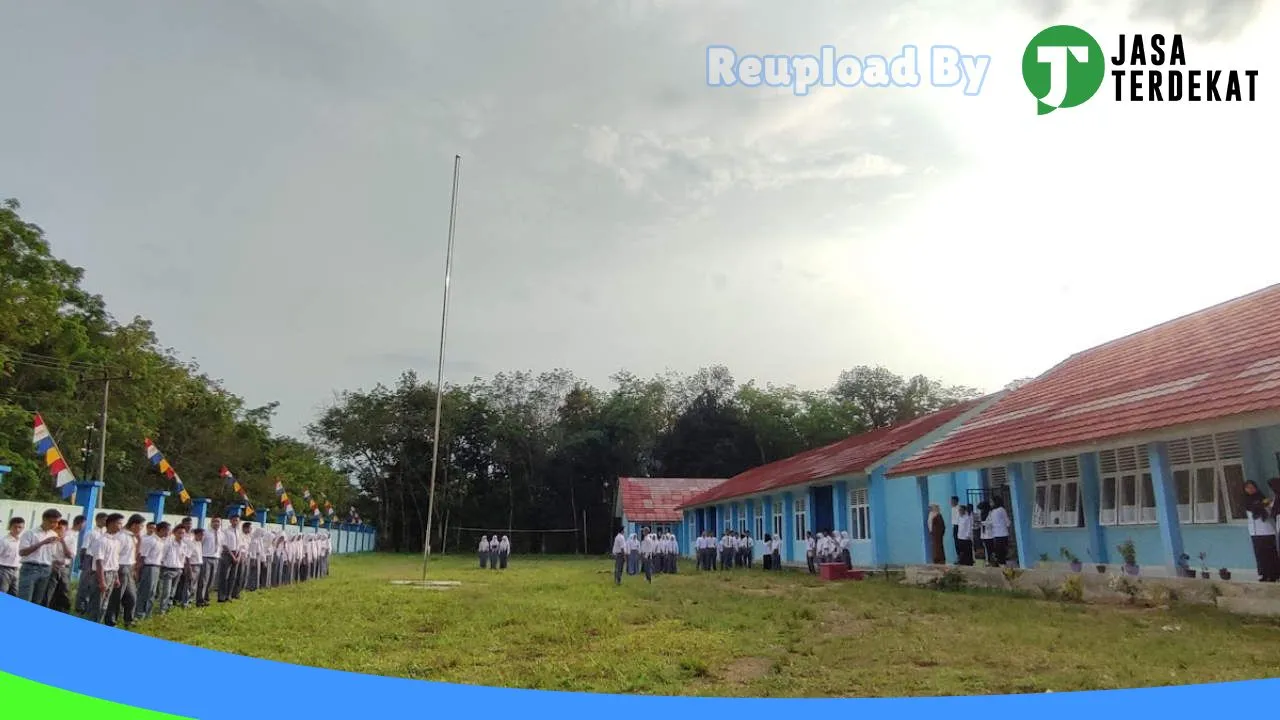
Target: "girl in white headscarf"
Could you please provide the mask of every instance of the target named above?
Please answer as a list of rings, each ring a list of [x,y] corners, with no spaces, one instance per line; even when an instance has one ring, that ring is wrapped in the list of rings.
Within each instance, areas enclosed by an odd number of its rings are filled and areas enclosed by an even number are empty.
[[[480,538],[478,550],[480,568],[485,569],[489,562],[489,540],[487,535]]]
[[[678,571],[678,561],[680,552],[678,539],[673,533],[670,540],[672,556],[671,563],[671,572],[675,575]]]
[[[508,536],[503,535],[499,543],[499,560],[501,569],[506,569],[508,564],[508,560],[511,548]]]
[[[640,550],[641,544],[637,534],[632,533],[627,541],[627,575],[636,575],[640,570]]]
[[[840,536],[838,544],[840,560],[844,563],[847,569],[852,569],[851,555],[850,550],[850,539],[848,531],[840,531]]]
[[[500,549],[500,540],[496,534],[491,537],[489,545],[490,559],[490,569],[494,570],[498,569]]]

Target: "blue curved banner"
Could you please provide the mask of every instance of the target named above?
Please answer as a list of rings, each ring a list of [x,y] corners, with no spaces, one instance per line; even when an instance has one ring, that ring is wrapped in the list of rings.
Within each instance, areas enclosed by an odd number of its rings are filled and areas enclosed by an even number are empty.
[[[379,677],[281,663],[197,648],[92,623],[0,595],[0,627],[3,639],[0,672],[38,684],[121,705],[195,720],[227,720],[295,713],[302,706],[325,717],[504,717],[522,720],[621,717],[637,713],[667,713],[684,717],[787,717],[789,712],[830,713],[834,716],[891,717],[895,720],[959,715],[989,717],[1079,720],[1084,717],[1150,715],[1201,720],[1253,698],[1264,701],[1280,691],[1280,679],[1129,690],[966,697],[861,699],[759,699],[631,696],[506,689]],[[66,663],[65,657],[119,658],[120,662]]]

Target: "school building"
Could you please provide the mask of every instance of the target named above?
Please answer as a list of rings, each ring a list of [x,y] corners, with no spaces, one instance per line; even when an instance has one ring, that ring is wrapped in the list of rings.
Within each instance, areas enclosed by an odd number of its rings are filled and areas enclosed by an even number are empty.
[[[682,534],[682,515],[678,509],[680,505],[701,493],[725,482],[725,479],[640,478],[619,477],[614,505],[614,516],[627,534],[639,533],[642,528],[648,527],[655,533],[675,533],[682,547],[688,542],[689,538]]]
[[[1132,540],[1142,575],[1170,576],[1185,552],[1193,569],[1201,569],[1200,552],[1208,569],[1229,568],[1237,580],[1257,577],[1243,502],[1243,483],[1251,479],[1268,495],[1267,480],[1280,474],[1280,285],[1274,286],[1078,353],[1036,379],[1010,392],[936,444],[891,468],[887,485],[889,563],[925,563],[923,509],[929,502],[940,504],[949,523],[948,499],[954,495],[974,505],[996,493],[1004,496],[1013,521],[1010,556],[1024,569],[1046,562],[1065,562],[1063,547],[1086,564],[1121,565],[1117,547]],[[948,526],[948,562],[956,560]]]
[[[757,557],[762,553],[762,540],[766,534],[782,537],[781,557],[784,563],[805,564],[806,533],[830,529],[850,532],[852,560],[856,566],[883,566],[894,555],[892,526],[906,519],[894,514],[887,475],[890,467],[942,438],[995,401],[998,394],[967,402],[894,426],[882,428],[746,471],[686,501],[682,506],[682,553],[692,555],[691,539],[710,529],[718,536],[729,530],[752,533]],[[917,546],[922,542],[918,533],[912,541]]]

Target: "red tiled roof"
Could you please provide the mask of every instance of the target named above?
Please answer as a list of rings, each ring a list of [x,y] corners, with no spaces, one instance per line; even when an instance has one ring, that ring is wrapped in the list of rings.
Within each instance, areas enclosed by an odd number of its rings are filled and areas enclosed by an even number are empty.
[[[841,475],[866,472],[872,464],[889,456],[959,417],[985,400],[985,398],[959,404],[908,422],[857,435],[836,443],[804,452],[788,458],[748,470],[687,501],[682,507],[702,505]]]
[[[724,483],[726,479],[638,478],[619,478],[623,512],[627,520],[633,522],[680,522],[682,515],[678,508],[688,499],[719,484]]]
[[[958,466],[1023,452],[1076,445],[1124,435],[1280,408],[1280,285],[1273,286],[1075,354],[1041,376],[1005,396],[942,441],[891,470],[893,474],[922,474],[929,470]]]

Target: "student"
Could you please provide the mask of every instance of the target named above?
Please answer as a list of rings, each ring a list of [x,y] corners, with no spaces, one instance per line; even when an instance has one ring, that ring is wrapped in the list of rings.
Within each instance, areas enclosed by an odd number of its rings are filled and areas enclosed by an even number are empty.
[[[956,532],[957,565],[970,566],[974,565],[973,546],[973,521],[972,506],[964,505],[959,507]]]
[[[1004,566],[1008,560],[1008,544],[1010,528],[1010,519],[1002,497],[998,495],[993,498],[991,513],[989,517],[991,528],[992,548],[995,555],[996,566]]]
[[[780,536],[774,536],[770,547],[770,551],[772,556],[772,562],[773,570],[778,571],[782,570],[781,555],[782,540]]]
[[[23,600],[40,604],[47,595],[52,566],[53,544],[61,541],[56,532],[57,522],[62,516],[56,509],[47,509],[42,515],[41,525],[27,530],[20,536],[19,551],[20,564],[18,597]]]
[[[221,549],[222,553],[219,565],[218,603],[224,603],[233,599],[240,557],[239,539],[240,535],[239,526],[240,521],[238,516],[233,515],[228,518],[227,527],[221,529]]]
[[[184,543],[187,565],[185,569],[186,580],[182,585],[182,589],[176,597],[176,603],[184,608],[189,608],[196,601],[203,576],[203,542],[205,534],[204,529],[198,528],[190,531],[190,535]]]
[[[248,537],[247,541],[244,590],[250,592],[254,592],[258,589],[262,554],[262,535],[263,531],[260,527],[256,527],[251,523],[246,523],[244,527],[249,528],[247,533]]]
[[[173,589],[173,598],[175,603],[181,605],[181,598],[188,597],[189,591],[189,585],[191,576],[185,567]],[[192,530],[192,519],[189,517],[184,517],[177,526],[183,529],[183,548],[184,558],[189,552],[189,546],[191,542]]]
[[[202,568],[196,594],[196,607],[205,607],[209,606],[210,589],[216,582],[222,547],[221,519],[215,517],[211,519],[208,531],[204,533],[201,542]]]
[[[164,554],[169,542],[168,536],[170,527],[166,521],[154,525],[154,532],[150,535],[144,535],[139,545],[139,552],[142,568],[139,579],[138,598],[135,614],[138,620],[151,616],[159,586]]]
[[[45,596],[39,604],[59,612],[71,613],[71,577],[73,560],[76,556],[77,536],[71,533],[65,518],[60,518],[55,529],[60,541],[53,544],[51,572]]]
[[[80,568],[92,568],[92,562],[89,556],[94,542],[105,533],[107,513],[98,513],[95,517],[94,527],[87,536],[84,545],[80,550]],[[78,614],[85,615],[89,610],[89,597],[93,590],[93,584],[82,582],[78,585],[75,601],[75,609]]]
[[[1243,486],[1244,495],[1243,500],[1260,583],[1268,583],[1280,580],[1280,557],[1277,553],[1276,538],[1276,525],[1267,506],[1266,499],[1255,482],[1247,480]]]
[[[126,629],[131,627],[136,620],[137,598],[137,582],[140,572],[139,554],[142,530],[145,520],[142,515],[134,514],[127,521],[122,532],[118,534],[120,550],[119,557],[118,583],[110,595],[106,611],[105,624],[115,627],[120,621]]]
[[[728,530],[725,530],[719,538],[717,549],[719,568],[722,571],[728,570],[730,566],[733,549],[733,540]]]
[[[614,575],[615,585],[620,585],[627,558],[627,539],[621,527],[614,539],[612,550],[612,554],[614,558]]]
[[[749,532],[744,535],[745,544],[744,551],[746,568],[753,569],[754,565],[754,550],[755,542],[753,537]]]
[[[995,567],[994,560],[995,556],[991,532],[991,527],[990,518],[992,506],[988,501],[981,501],[978,506],[979,539],[984,552],[985,562],[988,567]]]
[[[499,537],[496,534],[490,538],[490,544],[489,548],[490,552],[490,569],[497,570],[499,565],[500,545]]]
[[[773,558],[771,549],[772,545],[772,537],[771,533],[766,533],[764,536],[764,543],[762,547],[762,559],[763,569],[767,571],[772,569],[772,562]]]
[[[950,509],[952,537],[957,557],[960,557],[960,545],[961,535],[959,531],[959,527],[961,508],[958,496],[950,496]]]
[[[479,541],[479,545],[477,549],[479,561],[479,565],[481,569],[487,569],[489,558],[489,541],[487,535],[482,535]]]
[[[671,558],[671,572],[677,575],[680,553],[679,539],[673,533],[670,540],[672,557]]]
[[[643,532],[644,536],[640,546],[641,566],[647,582],[652,583],[653,567],[653,555],[655,551],[655,537],[652,533],[648,532],[648,528],[644,528]]]
[[[817,570],[815,562],[816,550],[816,541],[812,532],[806,533],[806,561],[809,574],[816,574]]]
[[[96,623],[104,623],[111,596],[120,583],[119,577],[120,545],[120,537],[124,516],[113,512],[105,518],[104,526],[88,547],[91,560],[91,571],[81,584],[91,586],[86,603],[86,618]]]
[[[165,615],[172,608],[175,587],[187,567],[187,547],[185,543],[185,528],[180,525],[173,529],[168,541],[164,545],[160,566],[160,576],[158,588],[158,614]]]
[[[22,517],[15,516],[10,518],[8,522],[7,533],[0,540],[0,594],[5,594],[16,597],[18,593],[20,562],[19,549],[20,539],[26,523]]]
[[[500,568],[505,570],[508,566],[508,562],[511,546],[508,536],[503,535],[499,543],[499,556]]]
[[[240,524],[240,533],[237,537],[237,548],[240,554],[236,569],[236,581],[232,588],[232,601],[240,598],[247,585],[251,563],[252,543],[252,534],[255,528],[252,522],[246,521]]]

